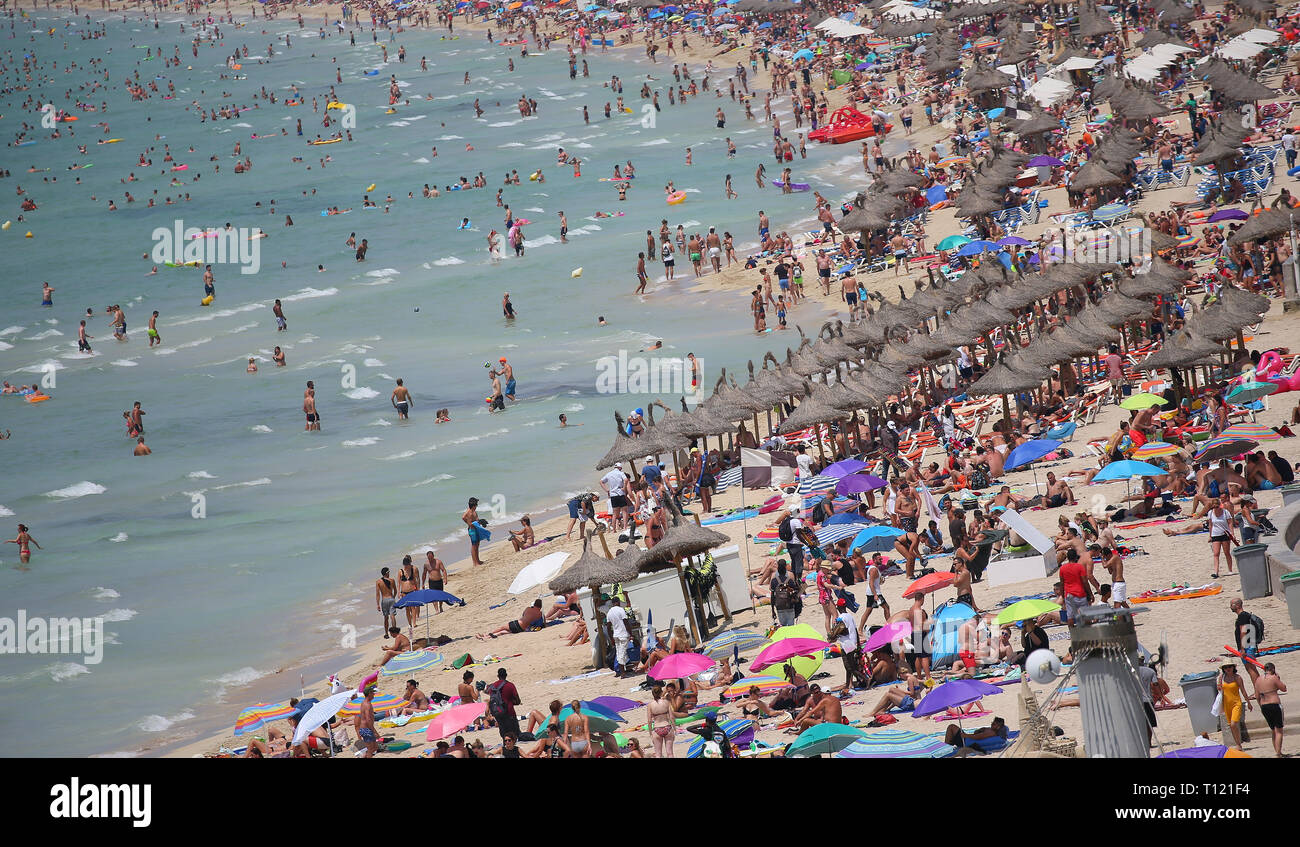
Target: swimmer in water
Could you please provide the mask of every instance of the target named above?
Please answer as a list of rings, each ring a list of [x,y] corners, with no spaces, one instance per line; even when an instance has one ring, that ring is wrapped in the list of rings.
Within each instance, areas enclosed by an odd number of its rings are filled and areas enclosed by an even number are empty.
[[[55,290],[50,286],[48,282],[43,282],[42,299],[41,305],[47,307],[53,307],[52,296]]]
[[[396,387],[393,391],[390,400],[394,408],[397,410],[400,420],[407,420],[409,417],[409,409],[413,404],[413,400],[408,389],[403,385],[403,379],[400,378],[396,380]]]
[[[506,380],[506,384],[504,392],[505,396],[512,401],[516,400],[515,393],[516,383],[512,367],[507,361],[506,357],[499,357],[499,363],[501,366],[501,370],[492,369],[491,373],[494,378],[497,376],[504,376]]]
[[[513,305],[510,300],[510,295],[506,291],[503,295],[502,305],[504,318],[513,320],[516,316]]]
[[[578,423],[570,424],[567,420],[567,416],[564,414],[560,414],[559,417],[560,428],[565,428],[573,426],[581,426],[584,424]]]
[[[23,564],[28,564],[31,558],[30,547],[29,545],[34,544],[39,549],[43,549],[34,539],[29,533],[27,526],[19,523],[17,537],[14,539],[8,540],[4,543],[14,543],[18,545],[20,561]]]

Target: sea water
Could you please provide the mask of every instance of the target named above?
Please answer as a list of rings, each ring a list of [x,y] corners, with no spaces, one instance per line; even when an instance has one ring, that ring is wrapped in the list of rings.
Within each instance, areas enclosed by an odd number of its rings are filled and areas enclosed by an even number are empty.
[[[5,473],[0,485],[0,518],[8,535],[21,520],[40,544],[30,570],[19,570],[15,546],[0,548],[2,615],[105,617],[107,647],[99,665],[73,655],[0,656],[0,730],[8,756],[133,752],[185,734],[231,726],[256,680],[268,698],[295,695],[302,661],[344,652],[345,625],[359,625],[361,641],[379,635],[372,594],[379,567],[431,546],[450,564],[469,553],[460,514],[470,496],[494,506],[496,540],[520,514],[554,515],[569,492],[596,487],[594,463],[613,441],[612,412],[647,405],[651,397],[597,393],[596,360],[664,340],[664,355],[698,355],[709,388],[720,372],[797,343],[796,332],[753,335],[746,290],[692,293],[689,261],[678,260],[678,283],[652,282],[649,296],[634,296],[636,255],[662,217],[693,232],[730,230],[742,255],[756,243],[758,208],[780,229],[813,229],[811,195],[758,191],[752,175],[760,161],[777,177],[768,126],[744,120],[740,104],[706,93],[643,119],[639,89],[647,73],[671,82],[671,62],[652,65],[636,50],[586,54],[591,76],[570,81],[563,48],[524,58],[473,33],[445,42],[438,31],[402,32],[383,61],[368,32],[319,38],[290,21],[257,21],[192,55],[178,16],[153,24],[110,18],[106,39],[82,41],[79,23],[34,10],[3,48],[57,61],[52,99],[85,80],[90,59],[105,56],[112,87],[84,98],[111,108],[59,126],[77,136],[0,150],[0,159],[40,207],[3,234],[6,271],[0,277],[0,370],[10,382],[53,381],[48,403],[0,397]],[[263,228],[258,274],[216,265],[216,301],[204,308],[201,269],[150,267],[151,232],[179,220],[186,226]],[[793,172],[835,201],[860,188],[854,149],[811,149]],[[358,110],[354,142],[312,147],[303,142],[318,134],[337,66],[339,97]],[[504,193],[516,216],[530,218],[525,258],[510,255],[494,193],[512,168],[526,180]],[[487,364],[502,355],[516,370],[519,400],[489,415]],[[151,458],[133,458],[121,414],[140,400]],[[233,120],[201,122],[184,106],[196,98],[205,106],[262,104]],[[483,171],[489,188],[422,199],[422,184],[444,186]],[[602,178],[630,158],[638,175],[625,203]],[[131,103],[120,82],[137,69],[142,84],[161,76],[152,100]],[[388,398],[399,377],[415,396],[410,421],[399,422]],[[314,379],[322,431],[303,432],[302,395]],[[602,117],[616,73],[633,114]],[[115,342],[104,309],[122,304],[131,340]],[[241,80],[220,80],[226,55],[249,46]],[[89,306],[93,356],[77,353],[77,324]],[[179,44],[182,68],[143,60],[145,44],[169,56]],[[555,161],[560,146],[584,160],[580,179]],[[387,115],[390,73],[411,101]],[[156,308],[163,345],[149,350],[144,327]],[[825,315],[807,306],[791,316],[812,333]],[[539,115],[522,120],[515,105],[521,92],[539,101]],[[495,227],[507,258],[489,262],[485,237]],[[26,90],[0,99],[15,128]],[[350,233],[370,241],[364,264],[344,244]],[[162,144],[169,144],[184,186],[172,187]],[[663,202],[668,179],[689,196],[680,207]],[[271,306],[282,300],[289,331],[277,333]],[[236,141],[255,167],[234,175]],[[122,143],[96,146],[100,119]],[[39,307],[42,280],[55,287],[54,308]],[[519,319],[505,321],[499,301],[509,291]],[[362,210],[362,194],[372,182],[379,209]],[[560,210],[568,214],[570,244],[558,242]],[[730,172],[740,200],[724,200],[723,177]],[[280,98],[276,106],[252,97],[262,85]],[[307,104],[282,105],[296,83]],[[269,361],[275,344],[288,356],[285,369]],[[161,199],[185,192],[192,201],[165,207]],[[718,104],[728,113],[725,131],[713,126]],[[727,134],[740,148],[736,160],[724,156]],[[792,128],[788,97],[779,103],[783,124]],[[446,407],[452,422],[436,425],[433,411]],[[582,427],[558,429],[560,412]],[[321,217],[333,205],[353,213]],[[540,167],[546,183],[526,181]]]

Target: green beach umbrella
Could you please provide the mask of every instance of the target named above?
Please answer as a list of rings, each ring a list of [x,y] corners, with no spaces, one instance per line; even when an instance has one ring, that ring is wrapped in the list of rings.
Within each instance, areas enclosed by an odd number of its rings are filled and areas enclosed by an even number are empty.
[[[941,250],[950,250],[960,248],[972,240],[962,235],[950,235],[939,242],[936,249]]]
[[[1007,607],[1000,612],[995,620],[995,626],[1003,626],[1023,620],[1035,618],[1041,615],[1060,610],[1060,606],[1047,600],[1037,599],[1026,599],[1015,603]]]
[[[862,729],[848,725],[832,723],[823,723],[811,727],[800,734],[786,751],[786,757],[809,757],[838,752],[864,737],[868,734]]]
[[[792,664],[797,674],[809,680],[822,666],[825,657],[821,652],[810,656],[795,657],[772,667],[766,671],[765,675],[785,679],[784,664]],[[788,638],[803,638],[822,639],[823,635],[807,624],[797,624],[779,628],[770,634],[768,640],[763,646],[764,648],[778,641]]]
[[[618,723],[602,713],[591,709],[583,708],[579,712],[588,718],[590,728],[595,731],[606,732],[612,732],[618,727]],[[572,706],[565,706],[559,714],[558,720],[561,725],[573,714]]]
[[[1139,410],[1154,406],[1165,404],[1165,398],[1158,395],[1147,393],[1140,393],[1124,399],[1120,404],[1121,408],[1129,410]]]

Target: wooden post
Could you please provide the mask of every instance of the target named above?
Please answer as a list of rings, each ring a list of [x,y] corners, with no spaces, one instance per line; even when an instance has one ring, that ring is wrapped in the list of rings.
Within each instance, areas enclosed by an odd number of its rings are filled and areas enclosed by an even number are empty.
[[[701,639],[699,630],[696,623],[693,605],[689,592],[687,588],[683,570],[681,566],[681,557],[679,556],[674,558],[674,565],[676,569],[684,601],[686,605],[686,615],[691,628],[696,645],[703,643]]]

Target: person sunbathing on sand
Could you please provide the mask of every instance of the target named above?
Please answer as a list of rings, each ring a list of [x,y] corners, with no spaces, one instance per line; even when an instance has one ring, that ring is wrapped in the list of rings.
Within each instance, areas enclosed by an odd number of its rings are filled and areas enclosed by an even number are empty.
[[[526,608],[518,621],[511,620],[505,625],[493,631],[475,636],[478,640],[485,640],[505,634],[516,634],[524,632],[536,625],[543,622],[544,616],[541,599],[536,599],[531,607]]]
[[[520,519],[521,529],[509,531],[510,541],[515,551],[517,552],[528,547],[535,546],[536,542],[534,533],[529,516],[525,515]]]
[[[925,686],[919,678],[909,673],[904,673],[903,677],[904,683],[903,687],[895,686],[886,690],[883,697],[868,714],[873,717],[895,708],[911,711],[925,694]]]
[[[797,734],[808,728],[821,723],[839,724],[843,722],[842,704],[839,698],[825,694],[818,685],[813,683],[810,687],[811,694],[803,709],[795,718],[796,725],[786,730],[787,733]]]
[[[574,615],[581,616],[581,610],[576,590],[565,595],[557,595],[551,611],[547,612],[545,618],[548,622],[563,617]]]
[[[566,646],[573,646],[576,644],[584,644],[590,642],[589,633],[586,622],[581,616],[575,619],[574,624],[566,637]]]
[[[271,727],[268,732],[268,742],[263,742],[255,738],[250,739],[243,757],[248,758],[264,758],[289,753],[289,743],[283,732],[275,727]]]
[[[411,650],[411,646],[409,638],[401,633],[401,629],[395,626],[389,628],[389,634],[394,638],[394,642],[392,646],[383,648],[384,654],[384,658],[380,661],[379,666],[382,667],[395,656]]]
[[[759,688],[755,686],[750,686],[746,697],[736,702],[742,707],[742,715],[746,717],[773,717],[776,713],[759,695]]]

